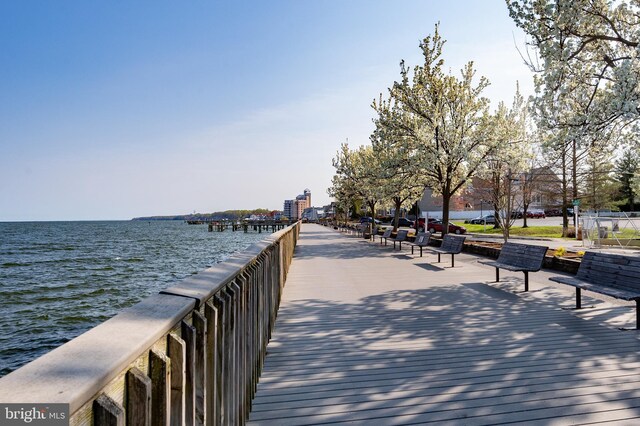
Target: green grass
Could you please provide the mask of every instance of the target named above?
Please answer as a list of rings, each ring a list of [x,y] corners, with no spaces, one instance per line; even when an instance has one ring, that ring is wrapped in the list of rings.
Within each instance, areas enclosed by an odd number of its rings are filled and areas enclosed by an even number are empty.
[[[510,230],[510,236],[528,236],[537,237],[560,238],[562,237],[562,226],[530,226],[526,228],[523,228],[519,226],[513,226]],[[465,224],[461,222],[452,222],[458,225],[464,226],[467,230],[467,232],[482,234],[493,234],[502,235],[502,229],[494,229],[493,225],[483,225]]]

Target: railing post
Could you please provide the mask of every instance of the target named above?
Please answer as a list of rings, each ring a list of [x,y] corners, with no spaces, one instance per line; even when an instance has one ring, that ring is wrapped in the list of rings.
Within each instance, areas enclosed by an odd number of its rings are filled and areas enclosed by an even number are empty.
[[[126,424],[129,426],[147,426],[151,424],[151,379],[137,368],[133,367],[127,371],[125,379],[126,389]]]
[[[209,323],[215,323],[214,339],[212,345],[214,371],[212,373],[212,386],[213,390],[212,401],[213,409],[212,424],[217,425],[222,424],[224,411],[224,371],[223,360],[224,346],[223,337],[224,335],[223,300],[217,295],[211,299],[211,305],[209,308]]]
[[[185,396],[184,415],[184,425],[189,426],[195,424],[195,371],[196,337],[196,332],[195,327],[182,320],[181,327],[181,332],[182,338],[185,343],[185,358],[184,362],[185,366],[185,373],[184,392]]]
[[[153,408],[151,423],[154,426],[165,426],[170,416],[169,398],[170,390],[170,359],[163,353],[152,350],[149,353],[149,376],[152,382],[152,410]]]
[[[120,426],[125,424],[125,414],[123,408],[118,404],[106,395],[102,394],[93,402],[93,424],[96,426]]]
[[[194,368],[195,380],[195,424],[200,425],[205,424],[205,390],[207,379],[207,373],[205,367],[205,362],[207,346],[206,335],[206,320],[199,311],[195,310],[192,315],[192,323],[196,331],[195,370]]]

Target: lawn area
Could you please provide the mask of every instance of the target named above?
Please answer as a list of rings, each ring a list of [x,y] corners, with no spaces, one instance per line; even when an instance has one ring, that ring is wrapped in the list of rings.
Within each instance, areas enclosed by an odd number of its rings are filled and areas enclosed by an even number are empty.
[[[515,226],[510,229],[510,236],[523,236],[542,237],[561,238],[562,236],[562,226],[530,226],[526,228],[523,228],[519,226]],[[463,226],[468,230],[466,232],[484,234],[482,233],[491,234],[502,234],[502,229],[493,229],[493,225],[486,225],[486,233],[485,230],[485,225],[480,225],[466,224],[462,221],[456,222],[452,223]]]

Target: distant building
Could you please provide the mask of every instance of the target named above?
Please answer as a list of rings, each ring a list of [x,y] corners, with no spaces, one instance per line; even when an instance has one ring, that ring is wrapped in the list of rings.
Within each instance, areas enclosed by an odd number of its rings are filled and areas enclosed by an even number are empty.
[[[557,175],[549,168],[544,167],[530,170],[527,174],[515,176],[513,189],[515,195],[513,210],[521,210],[523,203],[523,181],[528,180],[527,194],[529,203],[528,211],[546,209],[550,207],[557,207],[562,205],[561,194],[561,182]],[[488,210],[493,208],[491,203],[493,187],[490,181],[485,179],[473,178],[466,187],[450,198],[450,212],[457,211],[465,211]],[[418,204],[421,211],[441,211],[443,205],[442,196],[434,195],[431,189],[427,188]]]
[[[311,206],[311,192],[309,189],[305,189],[303,194],[297,196],[295,200],[285,200],[284,205],[284,215],[289,218],[294,220],[301,219],[305,210]]]
[[[293,219],[294,217],[294,213],[293,213],[295,205],[295,200],[285,200],[284,202],[283,215],[289,219]]]
[[[304,195],[307,202],[307,207],[311,207],[312,206],[311,201],[311,192],[309,189],[305,189],[303,195]]]

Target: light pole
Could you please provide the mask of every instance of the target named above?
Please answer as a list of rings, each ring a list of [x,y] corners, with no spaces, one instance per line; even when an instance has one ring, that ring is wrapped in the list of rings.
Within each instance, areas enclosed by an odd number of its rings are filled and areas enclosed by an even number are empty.
[[[482,199],[480,200],[481,210],[481,219],[483,223],[483,233],[486,233],[486,218],[484,218],[483,211],[483,203],[487,202],[486,201]]]

